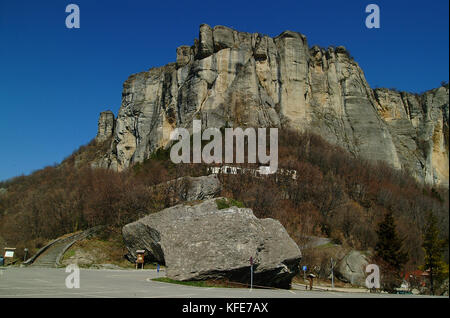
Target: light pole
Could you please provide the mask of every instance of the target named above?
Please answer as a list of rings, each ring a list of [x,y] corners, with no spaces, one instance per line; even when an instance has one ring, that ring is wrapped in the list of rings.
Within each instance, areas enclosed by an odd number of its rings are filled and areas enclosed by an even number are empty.
[[[333,258],[331,258],[331,274],[332,284],[332,288],[334,288],[334,269],[335,263],[333,262]]]

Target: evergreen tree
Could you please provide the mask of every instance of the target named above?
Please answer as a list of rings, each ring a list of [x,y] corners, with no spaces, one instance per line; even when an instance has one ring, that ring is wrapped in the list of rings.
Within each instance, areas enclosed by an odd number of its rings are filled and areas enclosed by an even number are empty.
[[[375,248],[376,256],[381,259],[393,269],[399,272],[403,269],[404,264],[408,261],[408,254],[402,250],[402,244],[403,240],[398,237],[396,230],[395,221],[392,212],[387,212],[384,219],[378,226],[377,234],[378,236],[378,241]]]
[[[427,216],[426,223],[424,228],[423,241],[423,248],[425,253],[423,269],[429,271],[431,293],[434,295],[435,291],[435,282],[440,282],[448,270],[447,266],[443,260],[443,252],[446,244],[445,240],[440,239],[440,235],[437,223],[437,219],[430,211]]]
[[[383,288],[389,292],[395,292],[395,288],[399,286],[401,282],[401,272],[405,263],[408,261],[408,254],[402,250],[402,244],[403,240],[399,238],[396,229],[395,221],[392,212],[386,213],[383,221],[379,223],[377,231],[378,239],[375,249],[375,256],[382,269],[383,277]]]

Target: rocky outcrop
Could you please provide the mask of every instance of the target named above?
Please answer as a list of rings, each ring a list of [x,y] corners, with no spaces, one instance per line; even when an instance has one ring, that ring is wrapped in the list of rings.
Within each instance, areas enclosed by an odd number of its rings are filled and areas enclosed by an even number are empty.
[[[449,94],[448,87],[441,87],[427,92],[422,95],[417,95],[385,89],[376,89],[374,93],[377,103],[377,109],[389,130],[403,167],[419,178],[430,184],[440,184],[448,187],[449,169],[448,142],[449,126]]]
[[[353,250],[343,257],[338,263],[335,269],[335,273],[337,278],[344,282],[350,283],[353,285],[361,286],[365,286],[366,274],[365,270],[367,265],[369,264],[368,259],[364,254],[358,251]]]
[[[105,111],[100,113],[100,115],[98,123],[98,130],[96,138],[97,141],[102,142],[106,140],[107,140],[113,136],[115,122],[115,118],[113,112],[109,111]]]
[[[232,281],[246,283],[250,281],[250,257],[254,258],[254,285],[275,286],[285,288],[289,287],[292,278],[298,271],[298,265],[301,258],[301,253],[295,242],[291,239],[282,225],[278,221],[271,219],[257,219],[251,209],[232,206],[224,209],[219,209],[215,198],[196,204],[181,204],[147,216],[123,227],[122,234],[131,259],[135,259],[136,250],[145,249],[147,260],[155,261],[166,265],[167,277],[178,280],[198,280],[226,278]]]
[[[164,193],[164,197],[169,205],[174,205],[181,202],[202,200],[214,198],[221,193],[222,185],[216,174],[212,174],[207,176],[193,177],[188,176],[182,177],[159,184],[153,187],[153,190]]]
[[[307,129],[319,134],[332,143],[341,146],[356,156],[389,163],[393,168],[410,170],[419,180],[437,184],[448,185],[448,86],[436,89],[419,96],[387,90],[372,90],[366,80],[363,72],[344,47],[321,48],[317,46],[309,47],[305,35],[288,30],[273,38],[262,34],[241,32],[222,26],[211,27],[204,24],[200,26],[199,38],[192,46],[182,46],[178,48],[176,62],[130,76],[124,84],[121,107],[115,125],[110,152],[94,165],[121,170],[136,162],[143,162],[155,149],[168,145],[170,133],[175,127],[191,127],[193,118],[201,119],[203,127],[249,126],[258,127],[289,127],[300,130]]]
[[[177,193],[180,197],[180,200],[185,201],[203,200],[212,198],[216,196],[221,192],[222,186],[217,176],[217,175],[212,174],[207,176],[193,177],[188,176],[179,178],[165,183],[168,187],[175,187],[180,186],[182,191],[177,191]]]

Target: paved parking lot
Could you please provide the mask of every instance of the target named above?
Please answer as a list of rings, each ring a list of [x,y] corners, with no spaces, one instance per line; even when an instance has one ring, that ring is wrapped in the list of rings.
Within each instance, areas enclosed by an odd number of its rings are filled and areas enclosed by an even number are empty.
[[[420,297],[422,296],[360,293],[353,293],[322,291],[288,290],[254,289],[253,290],[236,288],[205,288],[179,285],[152,281],[151,279],[163,275],[155,270],[108,270],[80,269],[80,288],[70,289],[66,287],[66,278],[72,273],[66,273],[65,269],[39,268],[28,267],[30,268],[8,268],[0,270],[0,298],[23,297],[68,298],[89,297],[109,298],[113,297],[166,298],[293,298],[318,298],[378,297]]]

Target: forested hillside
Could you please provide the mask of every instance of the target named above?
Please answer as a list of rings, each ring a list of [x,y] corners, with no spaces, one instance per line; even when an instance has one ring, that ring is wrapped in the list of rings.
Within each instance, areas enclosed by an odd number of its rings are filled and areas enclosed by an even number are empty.
[[[448,190],[427,187],[419,184],[405,172],[395,170],[382,163],[376,164],[353,157],[343,149],[329,144],[317,135],[281,130],[279,144],[279,167],[297,170],[297,179],[281,175],[256,177],[250,174],[220,175],[223,186],[222,195],[236,199],[253,209],[257,217],[269,217],[277,219],[283,224],[292,238],[301,246],[306,236],[312,235],[329,237],[335,243],[361,250],[373,250],[377,241],[376,227],[387,211],[392,211],[404,248],[408,253],[408,268],[415,269],[423,263],[422,234],[425,217],[430,211],[439,219],[440,235],[448,241]],[[150,159],[123,172],[90,168],[88,161],[104,144],[93,141],[89,145],[82,147],[60,165],[45,168],[27,176],[23,176],[1,183],[0,188],[6,189],[0,195],[0,232],[5,244],[17,247],[19,257],[25,247],[34,251],[48,241],[64,234],[102,224],[117,230],[127,223],[171,205],[179,191],[172,187],[152,187],[157,184],[185,175],[197,176],[207,174],[207,167],[202,164],[173,164],[168,157],[168,151],[158,150]]]

